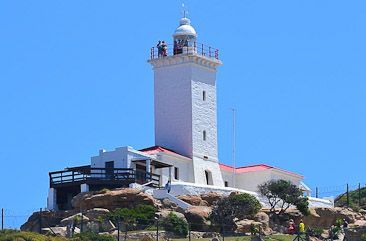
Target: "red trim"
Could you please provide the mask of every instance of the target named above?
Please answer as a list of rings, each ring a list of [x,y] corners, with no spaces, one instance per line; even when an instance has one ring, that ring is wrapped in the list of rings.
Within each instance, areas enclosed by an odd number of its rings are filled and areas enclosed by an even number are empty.
[[[159,146],[153,146],[151,147],[150,147],[139,150],[140,151],[150,155],[155,155],[162,152],[164,153],[176,155],[181,156],[187,158],[187,157],[180,154],[174,151],[167,148],[166,148]]]
[[[287,173],[288,174],[293,175],[298,177],[303,178],[303,176],[299,174],[282,169],[264,164],[260,164],[256,165],[246,166],[241,167],[237,167],[235,172],[238,173],[245,173],[250,172],[261,171],[265,170],[272,169]],[[233,171],[234,168],[231,166],[224,164],[220,164],[220,168],[224,170],[231,171]]]

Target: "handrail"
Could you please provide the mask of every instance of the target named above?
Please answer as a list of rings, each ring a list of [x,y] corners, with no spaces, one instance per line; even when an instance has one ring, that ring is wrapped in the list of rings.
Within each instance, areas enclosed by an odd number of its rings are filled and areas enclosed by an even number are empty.
[[[135,170],[131,168],[95,168],[87,167],[89,168],[82,167],[84,168],[72,168],[71,170],[67,170],[52,172],[49,173],[50,181],[50,187],[64,184],[77,183],[82,182],[86,183],[89,181],[113,181],[118,182],[123,181],[132,183],[133,182],[154,182],[155,185],[159,186],[160,182],[160,175],[159,175],[141,170]]]
[[[151,60],[160,58],[182,54],[196,54],[207,57],[208,58],[212,58],[218,60],[219,60],[219,50],[210,46],[201,43],[195,42],[188,42],[184,45],[170,44],[166,44],[165,47],[152,47],[150,50],[150,58]]]

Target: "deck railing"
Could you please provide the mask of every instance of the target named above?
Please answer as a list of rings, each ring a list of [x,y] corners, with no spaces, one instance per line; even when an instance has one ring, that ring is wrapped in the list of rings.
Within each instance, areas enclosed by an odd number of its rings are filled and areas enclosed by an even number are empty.
[[[160,58],[182,54],[196,54],[207,57],[208,58],[212,58],[218,60],[219,60],[219,50],[210,46],[201,43],[193,42],[188,42],[188,43],[182,46],[175,44],[166,44],[166,47],[162,48],[156,47],[152,47],[150,51],[150,56],[151,60]]]
[[[101,168],[81,167],[79,168],[70,168],[65,170],[53,172],[49,172],[50,180],[50,187],[55,187],[63,185],[71,184],[78,184],[87,183],[85,184],[112,183],[116,184],[120,183],[122,184],[137,183],[142,184],[150,182],[155,186],[160,186],[160,175],[159,175],[141,170],[135,170],[131,168]]]

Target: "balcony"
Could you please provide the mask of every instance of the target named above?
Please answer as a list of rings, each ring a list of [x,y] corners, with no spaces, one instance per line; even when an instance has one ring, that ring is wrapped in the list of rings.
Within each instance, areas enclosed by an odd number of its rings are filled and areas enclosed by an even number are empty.
[[[77,185],[86,184],[97,187],[99,186],[108,187],[127,187],[130,183],[148,184],[149,186],[158,187],[160,186],[160,175],[155,174],[141,170],[135,170],[131,168],[93,168],[89,166],[82,166],[80,167],[68,168],[64,170],[49,173],[50,181],[50,188],[59,188],[77,186]]]
[[[183,45],[175,44],[166,44],[165,46],[161,47],[152,47],[150,51],[150,58],[151,60],[172,56],[183,54],[194,54],[206,57],[207,58],[212,59],[219,60],[219,50],[210,46],[203,44],[195,42],[187,42]]]

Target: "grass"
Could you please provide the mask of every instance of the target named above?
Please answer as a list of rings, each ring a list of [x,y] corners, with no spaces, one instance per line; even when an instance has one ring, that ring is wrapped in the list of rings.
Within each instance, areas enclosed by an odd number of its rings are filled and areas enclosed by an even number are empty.
[[[272,235],[264,238],[264,240],[269,241],[293,241],[293,240],[295,237],[296,236],[286,235]],[[248,236],[244,236],[238,237],[238,236],[236,237],[225,237],[225,241],[250,241],[252,237]],[[191,239],[193,240],[208,241],[212,239],[210,238],[204,238],[200,239]],[[172,241],[187,241],[190,239],[186,238],[184,239],[172,239]]]
[[[42,235],[37,233],[29,232],[24,232],[13,230],[4,230],[0,231],[0,241],[66,241],[67,239],[60,237],[53,237]]]

